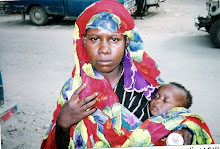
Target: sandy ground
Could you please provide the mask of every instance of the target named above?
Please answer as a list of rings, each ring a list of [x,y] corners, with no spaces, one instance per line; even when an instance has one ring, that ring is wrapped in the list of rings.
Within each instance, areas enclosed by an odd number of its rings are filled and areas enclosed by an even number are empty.
[[[45,26],[33,26],[28,18],[22,23],[20,15],[0,15],[0,67],[2,74],[4,87],[5,103],[17,103],[18,107],[18,111],[16,116],[1,124],[2,130],[2,149],[38,149],[50,123],[60,89],[68,78],[70,77],[74,62],[72,50],[72,41],[73,25],[74,21],[70,20],[66,20],[61,23],[50,23]],[[165,82],[174,81],[180,82],[188,88],[193,93],[194,101],[191,110],[201,115],[207,121],[216,143],[220,143],[220,132],[218,125],[220,122],[220,117],[217,113],[219,104],[220,95],[218,94],[220,86],[220,69],[220,49],[214,48],[210,41],[209,36],[206,32],[198,31],[194,26],[194,18],[200,14],[206,16],[207,12],[205,8],[205,4],[206,0],[167,0],[158,9],[154,8],[150,8],[148,13],[143,20],[139,19],[135,19],[136,25],[144,41],[146,50],[149,55],[154,58],[160,67],[162,73],[162,77]]]

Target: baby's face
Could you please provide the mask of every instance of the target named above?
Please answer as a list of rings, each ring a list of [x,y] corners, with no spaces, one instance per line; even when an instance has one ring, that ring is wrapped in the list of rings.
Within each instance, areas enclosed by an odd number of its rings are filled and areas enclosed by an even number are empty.
[[[184,107],[185,104],[187,99],[186,98],[186,94],[183,90],[179,88],[174,85],[170,84],[165,85],[161,86],[151,101],[150,100],[149,108],[152,115],[158,115],[167,111],[175,107]]]

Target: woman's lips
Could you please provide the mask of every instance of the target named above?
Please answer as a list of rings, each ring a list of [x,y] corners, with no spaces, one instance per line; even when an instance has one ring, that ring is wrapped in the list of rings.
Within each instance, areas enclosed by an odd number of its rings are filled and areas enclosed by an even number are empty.
[[[105,65],[109,64],[113,62],[113,60],[109,59],[107,60],[97,60],[97,62],[103,65]]]

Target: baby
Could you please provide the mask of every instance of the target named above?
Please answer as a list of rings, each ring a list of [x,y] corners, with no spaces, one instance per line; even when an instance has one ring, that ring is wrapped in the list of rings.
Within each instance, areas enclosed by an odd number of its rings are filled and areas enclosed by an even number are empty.
[[[158,115],[170,110],[175,107],[184,107],[188,109],[192,104],[192,96],[190,92],[183,86],[182,85],[175,82],[171,82],[171,83],[163,85],[159,88],[155,95],[152,99],[149,104],[149,108],[151,115]],[[178,131],[172,131],[171,135],[163,137],[160,141],[163,144],[157,144],[159,145],[172,145],[177,144],[175,145],[180,145],[184,143],[184,141],[180,135],[175,133],[178,133]],[[174,136],[172,139],[171,136]],[[171,143],[169,144],[169,142],[173,142]],[[181,137],[178,139],[176,138]]]
[[[178,83],[174,82],[170,82],[169,84],[162,85],[158,90],[155,95],[152,99],[149,104],[149,107],[151,115],[158,115],[170,110],[175,107],[184,107],[188,109],[192,104],[192,96],[191,94],[185,87]]]

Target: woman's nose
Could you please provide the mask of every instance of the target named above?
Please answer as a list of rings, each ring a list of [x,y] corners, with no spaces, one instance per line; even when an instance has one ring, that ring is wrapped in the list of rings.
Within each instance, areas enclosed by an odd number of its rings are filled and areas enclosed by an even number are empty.
[[[111,52],[111,50],[108,42],[106,41],[102,41],[100,45],[99,53],[106,54],[110,54]]]

